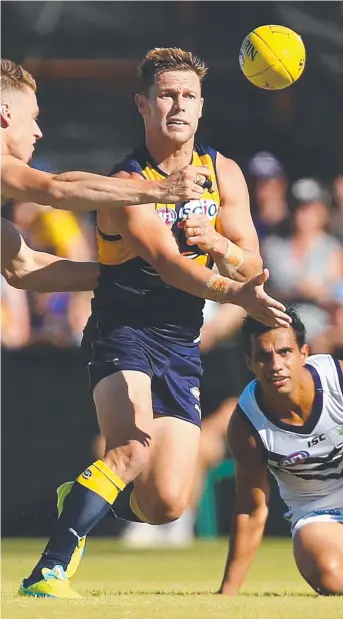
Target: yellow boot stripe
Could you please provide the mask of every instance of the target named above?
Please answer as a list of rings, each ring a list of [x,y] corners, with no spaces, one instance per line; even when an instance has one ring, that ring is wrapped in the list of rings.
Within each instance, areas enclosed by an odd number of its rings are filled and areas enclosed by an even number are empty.
[[[138,505],[135,495],[134,489],[131,493],[129,501],[130,507],[132,511],[141,521],[145,523],[149,523],[149,521],[142,511]]]
[[[120,491],[120,490],[114,482],[115,481],[111,479],[96,466],[95,463],[89,467],[80,475],[76,479],[77,482],[100,496],[111,505],[115,501]],[[119,478],[111,472],[113,478],[117,479],[121,482],[120,485],[124,485]]]

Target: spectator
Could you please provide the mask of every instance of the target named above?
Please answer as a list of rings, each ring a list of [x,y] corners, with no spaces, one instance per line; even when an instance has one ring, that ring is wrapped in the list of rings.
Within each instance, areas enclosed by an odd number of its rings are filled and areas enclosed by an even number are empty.
[[[334,210],[332,218],[331,226],[331,230],[332,234],[338,238],[343,245],[343,173],[339,174],[334,178],[332,186],[334,206]]]
[[[287,193],[288,183],[285,171],[279,160],[271,154],[267,152],[258,152],[251,160],[249,164],[249,171],[252,181],[252,210],[253,218],[260,241],[270,234],[285,235],[289,227],[288,222],[289,212],[287,200]]]
[[[343,359],[343,284],[337,292],[337,296],[328,309],[330,313],[331,323],[329,327],[314,340],[311,347],[313,354],[322,353],[329,353],[339,359]]]
[[[264,241],[262,251],[266,265],[270,270],[270,287],[274,293],[281,301],[298,304],[299,312],[306,325],[308,332],[308,338],[310,343],[322,333],[329,325],[330,316],[325,307],[334,297],[336,287],[343,279],[342,246],[336,238],[326,232],[330,218],[330,214],[328,206],[328,196],[321,187],[318,182],[312,179],[301,179],[292,186],[291,193],[294,207],[291,219],[291,234],[286,238],[272,236]]]

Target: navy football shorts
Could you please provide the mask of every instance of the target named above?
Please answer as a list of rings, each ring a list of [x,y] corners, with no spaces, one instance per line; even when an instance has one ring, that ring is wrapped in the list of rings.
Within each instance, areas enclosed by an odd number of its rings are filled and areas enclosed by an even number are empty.
[[[91,391],[103,378],[123,370],[133,370],[142,372],[151,377],[152,401],[154,414],[179,418],[199,426],[201,425],[201,417],[199,384],[202,371],[198,344],[184,345],[180,343],[175,343],[155,333],[152,328],[135,328],[128,326],[120,326],[106,331],[106,335],[100,333],[96,324],[90,322],[86,328],[82,347],[91,351],[91,359],[88,366]]]

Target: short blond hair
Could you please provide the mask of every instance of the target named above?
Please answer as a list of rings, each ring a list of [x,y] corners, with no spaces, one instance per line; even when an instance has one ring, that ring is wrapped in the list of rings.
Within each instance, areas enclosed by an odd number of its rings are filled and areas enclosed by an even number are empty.
[[[193,71],[199,78],[201,84],[207,73],[208,69],[205,63],[198,57],[191,52],[178,48],[169,47],[171,48],[155,48],[147,52],[138,68],[139,88],[139,92],[147,93],[153,83],[156,76],[166,71]]]
[[[1,92],[7,91],[24,90],[27,86],[35,92],[36,92],[36,82],[32,75],[20,65],[8,59],[1,59]]]

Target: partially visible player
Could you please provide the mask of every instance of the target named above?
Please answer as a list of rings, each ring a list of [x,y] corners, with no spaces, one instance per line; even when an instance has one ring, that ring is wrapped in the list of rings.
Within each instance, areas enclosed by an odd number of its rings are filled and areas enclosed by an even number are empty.
[[[35,202],[77,212],[94,211],[100,206],[104,209],[136,204],[148,203],[154,200],[166,203],[180,199],[195,199],[201,197],[203,191],[198,183],[209,175],[209,171],[203,168],[195,169],[189,166],[184,170],[178,170],[174,175],[156,182],[144,182],[138,179],[125,181],[79,171],[53,174],[33,169],[28,164],[32,156],[36,142],[43,137],[37,121],[39,112],[36,96],[36,83],[31,74],[22,67],[7,59],[1,59],[1,117],[2,151],[1,174],[2,179],[1,194],[4,198]]]
[[[105,456],[92,464],[72,482],[63,487],[64,506],[58,520],[57,528],[30,577],[22,582],[20,593],[26,595],[46,595],[56,597],[77,597],[68,580],[76,568],[70,569],[75,551],[79,551],[86,535],[111,509],[122,518],[158,524],[176,520],[186,507],[191,493],[198,454],[200,431],[199,379],[201,374],[199,354],[199,335],[205,298],[242,305],[247,311],[268,324],[288,326],[290,319],[283,312],[284,307],[264,293],[263,284],[269,273],[263,272],[257,237],[251,218],[246,184],[238,166],[212,149],[196,143],[194,137],[202,111],[201,83],[207,71],[204,63],[187,51],[172,48],[151,50],[140,65],[140,89],[135,101],[145,123],[146,142],[115,169],[117,180],[160,181],[187,166],[207,166],[210,173],[201,201],[172,201],[166,206],[155,200],[150,205],[103,211],[99,203],[97,226],[100,276],[92,306],[92,315],[85,331],[84,345],[90,352],[89,374],[101,433],[105,440]],[[184,225],[187,216],[200,210],[220,229],[212,253],[187,243]],[[212,273],[213,261],[225,276]]]
[[[305,327],[293,309],[288,311],[293,321],[290,329],[268,328],[248,317],[242,330],[247,364],[256,377],[244,390],[229,424],[228,435],[231,451],[236,462],[236,496],[228,556],[220,593],[227,595],[237,595],[261,541],[268,513],[269,489],[268,469],[276,479],[281,496],[289,509],[285,516],[291,523],[294,557],[300,573],[310,586],[321,595],[343,594],[343,362],[325,354],[308,356],[308,347],[305,341]]]

